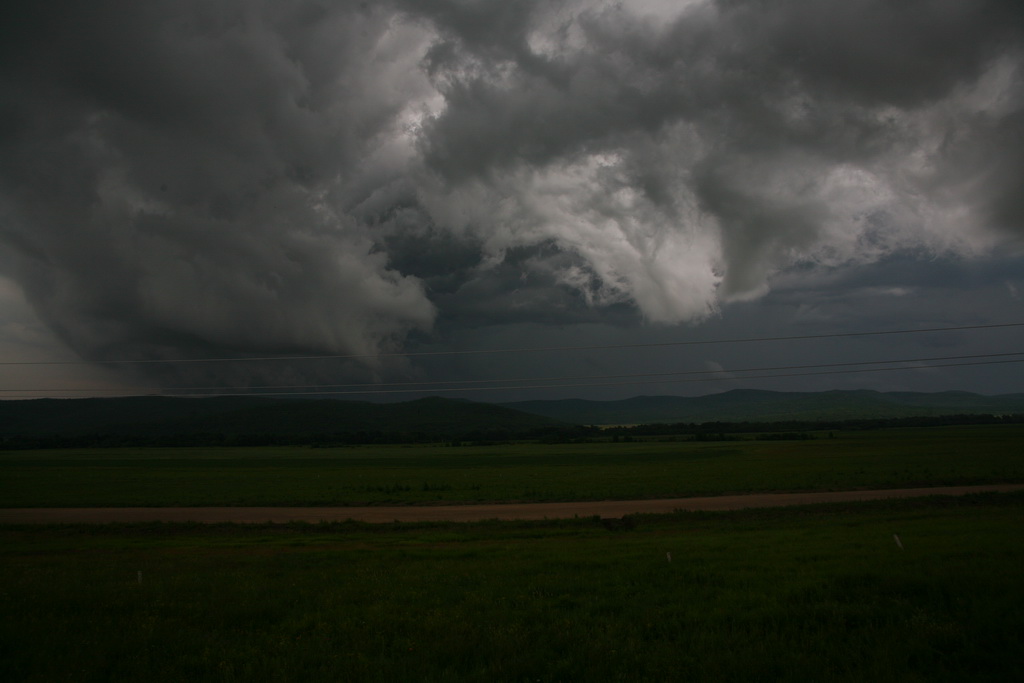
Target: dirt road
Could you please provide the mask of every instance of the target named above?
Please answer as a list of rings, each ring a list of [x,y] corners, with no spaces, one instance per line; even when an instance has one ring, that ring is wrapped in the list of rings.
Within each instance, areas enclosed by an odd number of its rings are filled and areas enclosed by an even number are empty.
[[[1004,492],[1024,489],[1024,484],[992,485],[827,492],[770,493],[675,499],[435,506],[303,507],[230,507],[106,508],[0,508],[0,524],[148,522],[252,523],[301,521],[308,522],[357,520],[366,522],[473,521],[490,519],[519,520],[600,516],[608,519],[634,513],[664,513],[679,510],[727,510],[798,505],[816,503],[858,501],[938,495],[961,495],[979,492]]]

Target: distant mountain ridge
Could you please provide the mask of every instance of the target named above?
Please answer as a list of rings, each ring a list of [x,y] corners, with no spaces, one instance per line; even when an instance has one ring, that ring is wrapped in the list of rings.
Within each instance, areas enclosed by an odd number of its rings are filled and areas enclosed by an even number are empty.
[[[1024,394],[986,396],[965,392],[926,393],[857,391],[791,392],[736,390],[698,397],[642,396],[617,401],[565,400],[529,401],[494,404],[436,397],[386,404],[347,400],[256,397],[142,397],[0,401],[0,447],[19,448],[32,447],[134,445],[220,445],[365,443],[568,438],[582,435],[580,425],[611,425],[737,422],[801,422],[932,417],[965,414],[1024,414]]]
[[[659,423],[758,422],[871,419],[937,416],[959,414],[999,414],[1024,413],[1024,393],[990,396],[960,391],[929,393],[907,392],[881,392],[866,390],[839,390],[820,392],[781,392],[761,390],[734,390],[721,393],[695,397],[665,396],[639,396],[624,400],[604,401],[577,399],[521,401],[501,404],[506,407],[571,423],[597,425]]]
[[[107,441],[162,442],[200,437],[211,443],[219,440],[252,441],[256,436],[278,441],[323,441],[335,438],[342,442],[361,440],[367,441],[519,438],[571,427],[563,422],[497,405],[434,397],[400,403],[380,404],[360,401],[279,399],[263,397],[226,397],[192,398],[151,396],[147,397],[0,401],[0,439],[80,439],[103,436]]]

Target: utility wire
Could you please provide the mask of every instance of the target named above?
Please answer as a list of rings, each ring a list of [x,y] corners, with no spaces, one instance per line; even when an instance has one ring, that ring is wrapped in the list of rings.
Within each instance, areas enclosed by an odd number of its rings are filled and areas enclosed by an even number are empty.
[[[442,356],[571,351],[649,348],[680,346],[771,342],[908,334],[1017,327],[1024,326],[1024,322],[913,329],[785,336],[661,342],[628,344],[560,346],[463,350],[396,352],[385,352],[373,354],[350,354],[237,357],[118,360],[36,361],[0,361],[0,366],[24,366],[106,365],[117,364],[126,365],[234,362],[292,361],[302,360]]]
[[[1024,362],[1024,359],[1003,360],[897,367],[853,369],[796,373],[789,373],[745,376],[741,378],[723,377],[709,377],[653,380],[611,381],[607,382],[525,385],[497,387],[462,387],[442,389],[398,389],[297,392],[218,394],[210,396],[287,396],[380,394],[403,393],[440,393],[496,390],[516,390],[562,388],[616,386],[642,384],[662,384],[719,381],[778,378],[836,374],[844,374],[885,371],[890,370],[911,370],[963,366],[1015,363]],[[202,396],[205,394],[179,394],[179,396]]]
[[[470,380],[412,381],[381,383],[229,386],[157,387],[139,388],[138,392],[169,392],[171,396],[188,392],[192,395],[224,395],[220,392],[238,392],[247,391],[255,395],[270,395],[263,392],[267,390],[337,389],[365,388],[369,391],[399,387],[417,387],[413,391],[433,391],[456,385],[489,385],[481,389],[503,389],[502,383],[585,381],[635,378],[641,380],[659,377],[718,375],[725,373],[767,372],[879,365],[889,365],[899,363],[913,363],[1021,356],[1024,352],[995,353],[835,363],[742,368],[729,370],[710,370],[643,373],[630,373],[603,375],[582,375],[480,379]],[[61,393],[71,393],[105,391],[120,392],[124,390],[99,390],[84,388],[0,389],[4,393],[52,392]],[[298,396],[307,392],[293,391]]]
[[[412,393],[444,393],[501,390],[519,390],[619,386],[643,384],[671,384],[780,378],[890,371],[933,369],[939,368],[1016,363],[1024,362],[1024,358],[1011,359],[918,365],[895,367],[879,367],[768,374],[738,377],[724,376],[736,372],[771,371],[771,368],[724,371],[703,371],[677,374],[715,374],[720,376],[708,377],[683,377],[672,379],[636,379],[621,381],[579,382],[556,384],[531,384],[507,386],[478,386],[443,388],[396,388],[349,390],[216,393],[189,393],[163,394],[170,397],[247,397],[302,396],[323,396]],[[144,395],[136,393],[120,393],[115,397],[126,397]],[[805,367],[839,367],[844,364]],[[900,361],[874,361],[869,363],[904,362]],[[1005,354],[990,354],[980,357],[991,357]],[[61,390],[47,390],[55,393]]]

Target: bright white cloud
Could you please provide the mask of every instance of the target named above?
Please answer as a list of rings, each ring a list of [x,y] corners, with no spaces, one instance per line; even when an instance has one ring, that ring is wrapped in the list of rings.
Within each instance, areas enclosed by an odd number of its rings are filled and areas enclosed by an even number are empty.
[[[275,349],[373,353],[431,326],[476,295],[514,307],[568,315],[567,290],[592,309],[629,304],[651,323],[701,321],[728,302],[753,300],[768,292],[773,278],[792,269],[864,264],[915,251],[973,257],[1021,244],[1024,204],[1020,198],[1024,50],[1010,8],[987,2],[909,9],[898,3],[858,0],[827,10],[813,0],[774,2],[562,1],[329,3],[220,1],[209,3],[144,3],[120,8],[116,23],[101,10],[42,16],[2,68],[12,112],[0,163],[0,191],[8,210],[0,235],[11,256],[9,270],[42,318],[83,356]],[[515,286],[550,287],[552,292],[503,297],[511,268],[523,269]],[[503,304],[477,304],[500,318]]]

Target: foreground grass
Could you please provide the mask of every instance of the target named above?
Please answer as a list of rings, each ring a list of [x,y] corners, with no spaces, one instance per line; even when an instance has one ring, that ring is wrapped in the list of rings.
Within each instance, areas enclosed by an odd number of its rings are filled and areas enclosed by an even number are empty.
[[[482,447],[374,446],[329,449],[293,448],[218,448],[84,449],[0,452],[0,505],[11,507],[54,506],[287,505],[322,505],[407,504],[655,498],[771,490],[822,490],[1016,482],[1024,481],[1024,424],[841,432],[808,441],[770,442],[745,440],[716,443],[672,442],[604,443],[556,445],[524,444]]]
[[[398,525],[183,526],[179,525],[0,528],[0,678],[7,681],[396,681],[498,681],[835,680],[858,681],[1024,680],[1024,584],[1019,577],[1024,561],[1024,494],[992,494],[955,499],[931,499],[726,513],[686,513],[611,521]]]

